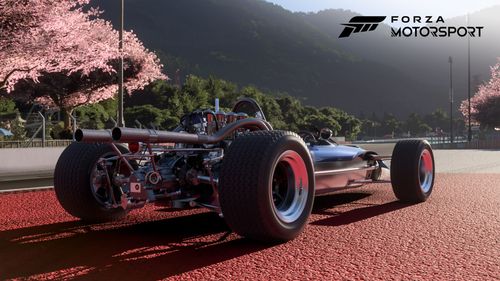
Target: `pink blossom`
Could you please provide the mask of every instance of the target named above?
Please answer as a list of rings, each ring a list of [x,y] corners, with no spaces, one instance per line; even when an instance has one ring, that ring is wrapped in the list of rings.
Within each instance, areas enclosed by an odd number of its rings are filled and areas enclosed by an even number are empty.
[[[85,10],[84,6],[88,4],[90,0],[3,0],[0,4],[0,88],[5,87],[8,92],[13,92],[19,81],[26,80],[37,82],[40,77],[49,73],[63,73],[67,75],[77,74],[84,78],[91,79],[91,73],[98,72],[116,76],[116,63],[120,56],[118,33],[109,22],[98,18],[100,11],[95,9]],[[162,67],[157,56],[152,52],[146,49],[134,33],[125,31],[123,56],[125,63],[125,71],[130,68],[135,68],[134,77],[128,77],[125,82],[125,86],[129,92],[142,88],[153,80],[167,78],[161,72]],[[111,98],[116,94],[117,88],[116,82],[98,86],[90,92],[88,88],[65,93],[56,99],[52,96],[38,96],[36,101],[49,106],[58,106],[66,109]]]
[[[499,108],[493,108],[497,103],[493,102],[500,100],[500,58],[496,65],[491,67],[491,79],[487,82],[479,87],[478,91],[471,99],[471,119],[474,123],[484,125],[500,124],[500,116],[492,116],[491,112],[498,112]],[[464,100],[461,104],[460,109],[465,118],[468,119],[468,100]]]

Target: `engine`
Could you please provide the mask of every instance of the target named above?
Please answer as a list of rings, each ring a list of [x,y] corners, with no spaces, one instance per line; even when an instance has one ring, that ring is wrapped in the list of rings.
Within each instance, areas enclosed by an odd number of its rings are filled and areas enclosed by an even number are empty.
[[[224,155],[224,151],[231,143],[238,136],[252,129],[252,126],[239,126],[246,123],[252,124],[251,120],[243,121],[250,118],[261,120],[270,127],[260,107],[254,100],[246,98],[237,102],[232,112],[226,113],[219,108],[218,100],[216,100],[215,109],[198,110],[187,114],[182,117],[179,126],[171,132],[149,132],[150,136],[143,135],[139,138],[152,141],[136,142],[128,142],[132,157],[127,157],[134,171],[129,174],[120,174],[115,181],[119,182],[123,191],[122,202],[128,202],[127,208],[140,207],[147,202],[154,202],[176,208],[201,206],[219,211],[217,189],[219,172]],[[163,139],[161,133],[181,138],[185,136],[201,138],[207,141],[193,142],[158,143]],[[120,139],[124,138],[126,131],[120,131]],[[113,130],[113,138],[117,137]]]

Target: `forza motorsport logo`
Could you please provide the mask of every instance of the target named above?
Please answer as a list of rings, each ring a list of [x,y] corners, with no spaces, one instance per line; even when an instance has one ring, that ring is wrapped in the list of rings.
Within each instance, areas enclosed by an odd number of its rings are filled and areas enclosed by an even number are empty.
[[[473,37],[481,37],[484,26],[447,26],[442,16],[435,17],[431,16],[391,16],[391,23],[404,24],[400,27],[390,27],[390,37],[418,37],[422,38],[431,37],[464,37],[468,36]],[[380,23],[387,18],[384,16],[356,16],[351,19],[349,23],[341,24],[345,27],[339,37],[340,38],[350,37],[352,34],[373,31],[377,28]],[[438,26],[430,25],[428,24],[439,24]]]
[[[353,33],[373,31],[378,27],[379,23],[385,20],[386,16],[355,16],[347,23],[342,25],[346,26],[338,38],[349,37]]]

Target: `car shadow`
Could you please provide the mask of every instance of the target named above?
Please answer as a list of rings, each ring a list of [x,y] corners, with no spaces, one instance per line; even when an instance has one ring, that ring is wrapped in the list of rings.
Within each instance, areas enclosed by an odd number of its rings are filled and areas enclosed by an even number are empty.
[[[386,203],[378,205],[369,205],[365,207],[358,208],[344,212],[329,212],[324,210],[320,213],[328,215],[330,216],[310,223],[313,225],[330,226],[340,226],[349,224],[364,220],[384,214],[408,207],[413,205],[411,204],[403,203],[399,201],[394,201],[392,202]]]
[[[99,224],[89,224],[79,221],[74,221],[9,230],[0,232],[0,280],[16,278],[53,280],[82,278],[87,279],[124,279],[156,280],[187,272],[260,251],[275,246],[241,238],[232,232],[217,214],[209,212],[196,213],[165,219],[138,223],[125,220],[117,223]],[[409,206],[396,202],[379,205],[368,205],[364,203],[355,202],[372,195],[369,193],[341,193],[316,198],[312,214],[323,214],[329,217],[310,223],[314,225],[337,226],[352,223]],[[364,207],[342,213],[334,212],[328,209],[346,204],[356,204]],[[159,208],[160,213],[167,210]]]
[[[77,221],[25,228],[0,232],[0,279],[22,278],[39,279],[68,279],[73,278],[98,279],[107,279],[156,280],[182,273],[262,250],[272,246],[240,238],[231,232],[224,222],[215,213],[201,213],[198,214],[133,224],[87,224]]]
[[[316,197],[314,203],[312,213],[315,214],[330,214],[332,213],[326,210],[342,205],[353,203],[356,202],[372,195],[369,193],[362,193],[360,192],[354,193],[337,193]]]

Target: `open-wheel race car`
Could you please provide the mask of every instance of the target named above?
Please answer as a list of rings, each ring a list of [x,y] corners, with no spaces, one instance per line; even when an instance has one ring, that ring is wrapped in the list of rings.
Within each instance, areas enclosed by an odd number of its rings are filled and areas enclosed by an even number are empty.
[[[326,194],[342,189],[359,187],[369,183],[390,182],[397,198],[402,201],[416,203],[425,201],[431,195],[435,176],[433,152],[428,142],[420,140],[406,140],[396,143],[392,156],[385,156],[353,146],[339,145],[331,140],[332,132],[325,128],[318,133],[303,131],[298,134],[286,131],[273,130],[257,102],[248,98],[243,98],[236,103],[231,113],[225,113],[218,109],[218,100],[215,110],[201,110],[185,115],[176,129],[169,131],[117,127],[112,130],[77,130],[75,134],[76,141],[66,148],[58,160],[54,176],[54,186],[58,200],[68,213],[83,220],[98,222],[118,220],[124,218],[130,210],[141,207],[150,202],[174,208],[204,207],[220,214],[232,230],[242,236],[263,241],[286,241],[297,237],[303,229],[311,212],[315,196]],[[389,174],[385,161],[390,161],[390,178],[382,176]]]

